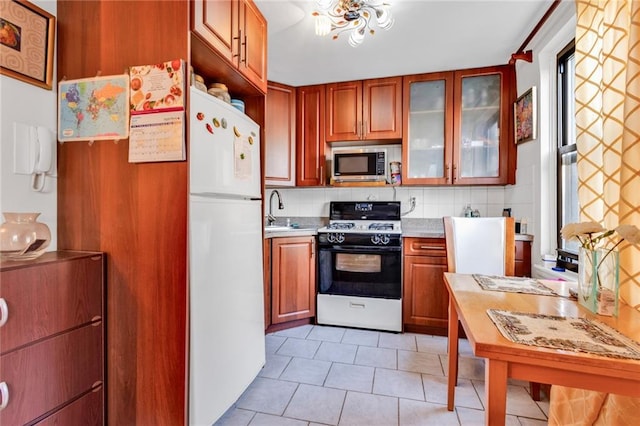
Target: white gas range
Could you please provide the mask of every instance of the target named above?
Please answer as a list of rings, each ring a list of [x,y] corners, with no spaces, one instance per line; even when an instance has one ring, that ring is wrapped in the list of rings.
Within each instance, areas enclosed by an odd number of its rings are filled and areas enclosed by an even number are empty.
[[[317,320],[319,324],[337,325],[393,331],[402,331],[402,282],[402,247],[400,209],[400,202],[330,202],[330,224],[318,230],[318,275]]]

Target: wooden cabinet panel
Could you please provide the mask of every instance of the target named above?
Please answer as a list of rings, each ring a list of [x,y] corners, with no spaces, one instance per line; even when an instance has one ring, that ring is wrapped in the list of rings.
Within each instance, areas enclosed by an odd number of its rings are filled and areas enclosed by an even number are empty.
[[[251,0],[241,0],[239,4],[240,10],[240,23],[239,30],[240,46],[238,67],[240,71],[264,93],[267,93],[267,23],[257,7]]]
[[[331,83],[326,85],[326,140],[329,142],[358,140],[362,139],[362,81],[353,81],[355,82]]]
[[[99,426],[104,425],[104,412],[103,408],[104,386],[98,386],[91,391],[80,398],[39,422],[35,423],[36,426],[71,426],[75,425],[82,426]]]
[[[259,89],[265,94],[267,88],[267,59],[266,55],[267,31],[266,21],[252,0],[194,0],[192,4],[191,21],[192,30],[201,38],[242,73]]]
[[[270,82],[267,89],[266,108],[265,135],[264,147],[265,155],[265,185],[295,186],[295,166],[296,98],[296,90],[292,87]]]
[[[2,380],[8,384],[10,394],[9,403],[0,413],[0,424],[13,425],[22,425],[82,394],[102,383],[103,373],[103,356],[102,321],[51,338],[1,356],[0,360]]]
[[[43,263],[36,267],[14,269],[2,271],[2,284],[0,288],[0,297],[4,299],[8,308],[8,318],[0,334],[0,354],[6,353],[18,347],[39,339],[44,338],[102,318],[103,270],[103,254],[98,254],[61,262]]]
[[[515,251],[516,249],[515,258],[515,276],[531,277],[531,242],[529,241],[515,240]]]
[[[296,154],[296,186],[325,186],[327,172],[325,168],[326,161],[325,156],[325,85],[297,87],[296,130],[297,137]]]
[[[382,139],[402,139],[402,77],[394,77],[392,78],[363,80],[363,138],[371,140]]]
[[[402,139],[402,77],[392,77],[388,78],[326,84],[326,140],[330,142],[364,140]]]
[[[192,0],[192,18],[191,23],[193,31],[201,37],[216,50],[221,55],[229,61],[233,60],[234,45],[234,38],[237,33],[239,20],[238,13],[239,12],[234,0],[218,0],[214,1],[206,0]],[[237,45],[238,40],[235,41]]]
[[[446,333],[448,318],[448,293],[444,283],[443,274],[447,269],[446,251],[444,239],[404,238],[403,277],[403,321],[406,331],[423,331],[441,334]]]
[[[316,275],[315,266],[315,238],[311,235],[301,237],[272,238],[272,324],[312,317],[315,316]]]

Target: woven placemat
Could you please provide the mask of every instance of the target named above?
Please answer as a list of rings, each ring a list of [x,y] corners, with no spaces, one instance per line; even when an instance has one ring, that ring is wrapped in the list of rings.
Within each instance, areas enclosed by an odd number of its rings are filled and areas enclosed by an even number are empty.
[[[613,358],[640,360],[640,344],[622,334],[605,324],[598,321],[581,318],[567,317],[489,309],[487,313],[504,337],[513,342],[534,346],[593,354]]]
[[[540,295],[557,296],[557,293],[537,280],[532,278],[496,276],[473,274],[473,277],[482,289],[486,290],[508,292],[523,293]]]

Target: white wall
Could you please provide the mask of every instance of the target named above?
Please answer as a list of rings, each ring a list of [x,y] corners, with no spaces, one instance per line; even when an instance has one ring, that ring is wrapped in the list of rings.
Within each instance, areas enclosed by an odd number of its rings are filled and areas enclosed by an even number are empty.
[[[575,5],[571,0],[561,3],[531,42],[526,48],[533,51],[533,62],[518,61],[516,65],[517,83],[519,95],[533,86],[537,87],[538,115],[538,127],[537,140],[518,145],[517,184],[506,188],[505,203],[513,207],[512,214],[517,217],[529,217],[528,232],[535,236],[532,252],[533,263],[541,263],[541,254],[555,254],[556,244],[556,193],[555,189],[556,161],[556,66],[557,54],[575,37]]]
[[[31,175],[13,174],[14,140],[14,123],[45,126],[55,134],[56,130],[56,120],[57,80],[55,71],[56,67],[54,58],[53,90],[48,90],[2,75],[0,81],[0,212],[41,212],[40,221],[48,225],[52,234],[51,244],[47,250],[55,250],[57,246],[57,177],[47,177],[44,192],[36,192],[31,190]],[[57,12],[57,5],[55,0],[30,0],[34,4],[55,16]]]

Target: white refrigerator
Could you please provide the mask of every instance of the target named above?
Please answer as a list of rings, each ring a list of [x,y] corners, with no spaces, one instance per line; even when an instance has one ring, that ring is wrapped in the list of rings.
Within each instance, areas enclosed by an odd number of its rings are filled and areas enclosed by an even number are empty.
[[[231,105],[191,87],[190,100],[190,181],[189,236],[190,314],[189,421],[191,425],[212,425],[234,403],[257,375],[265,362],[262,238],[262,226],[259,126]]]

